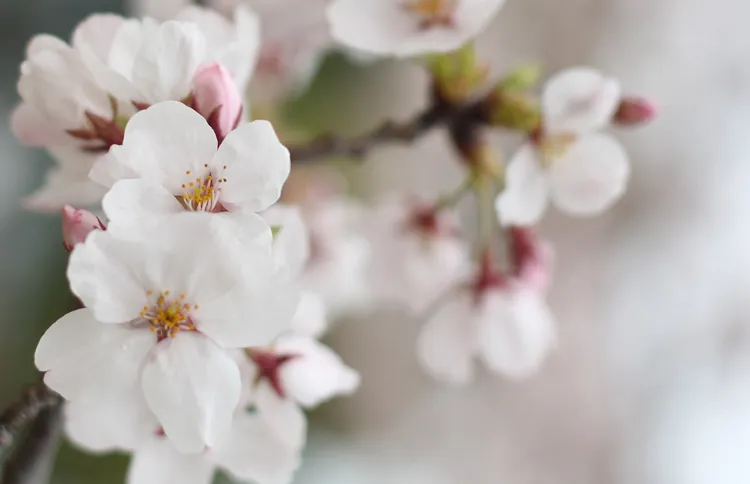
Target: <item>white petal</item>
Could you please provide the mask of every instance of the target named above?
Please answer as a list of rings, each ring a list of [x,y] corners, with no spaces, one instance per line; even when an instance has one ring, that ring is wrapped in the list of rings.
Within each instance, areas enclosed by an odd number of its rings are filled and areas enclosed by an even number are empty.
[[[556,339],[556,330],[554,321],[545,302],[539,295],[532,291],[522,289],[515,291],[511,290],[486,294],[487,300],[483,303],[482,320],[479,326],[479,340],[481,355],[488,368],[512,378],[517,379],[527,378],[538,370]]]
[[[63,130],[61,126],[57,124],[37,111],[28,103],[23,102],[14,109],[11,115],[11,129],[15,137],[25,144],[32,146],[55,146],[75,144],[75,140]]]
[[[254,401],[260,416],[267,424],[278,440],[291,449],[301,449],[304,445],[306,439],[307,423],[305,415],[296,403],[291,398],[281,398],[266,382],[261,382],[257,389]]]
[[[214,133],[202,116],[182,103],[172,101],[159,103],[134,115],[126,126],[123,147],[110,151],[110,157],[114,156],[121,165],[130,169],[137,176],[163,186],[174,194],[183,194],[182,185],[192,181],[197,176],[206,172],[204,165],[210,162],[217,150],[217,141]],[[118,171],[111,174],[113,179],[117,181],[117,174],[123,171],[115,163],[112,167]],[[97,181],[104,177],[91,173]],[[106,172],[106,166],[99,169]]]
[[[140,392],[129,398],[113,398],[106,401],[93,403],[65,402],[65,429],[66,435],[73,443],[90,452],[103,452],[115,450],[126,451],[132,451],[136,449],[144,442],[152,438],[159,429],[159,424],[144,402]]]
[[[620,85],[615,79],[605,77],[598,71],[592,68],[580,67],[565,70],[552,77],[546,84],[542,95],[545,129],[551,132],[558,132],[563,131],[577,133],[583,133],[593,131],[601,128],[608,124],[619,103],[620,95]]]
[[[205,59],[205,39],[196,26],[192,24],[171,21],[167,21],[159,27],[156,35],[150,38],[141,48],[133,63],[132,80],[142,97],[139,101],[154,103],[167,100],[183,100],[190,94],[192,77],[198,67]]]
[[[299,301],[299,291],[293,286],[269,280],[266,284],[254,288],[239,287],[222,298],[201,303],[199,329],[221,346],[227,348],[241,348],[266,345],[283,332],[289,329]]]
[[[528,144],[520,148],[510,161],[506,171],[505,187],[502,193],[496,199],[495,206],[500,223],[506,226],[511,225],[532,225],[540,220],[547,206],[548,194],[548,187],[547,176],[540,162],[532,145]]]
[[[262,213],[262,217],[267,221],[270,226],[278,229],[274,237],[274,257],[277,262],[277,266],[290,280],[298,276],[302,271],[309,258],[309,236],[298,207],[277,204]]]
[[[290,173],[290,153],[280,142],[271,124],[266,121],[260,120],[242,124],[228,135],[221,145],[213,161],[213,167],[228,167],[219,173],[219,177],[224,177],[227,181],[222,184],[221,203],[230,209],[240,209],[258,212],[266,209],[278,200],[283,185]]]
[[[301,405],[307,407],[313,407],[338,395],[350,395],[359,387],[360,378],[358,373],[343,363],[340,357],[328,347],[323,345],[310,337],[298,336],[290,336],[279,339],[274,350],[280,354],[299,355],[283,365],[280,370],[280,377],[288,398],[294,399]]]
[[[629,165],[627,155],[620,144],[614,139],[606,135],[594,134],[582,138],[568,148],[564,156],[553,161],[548,173],[551,197],[557,207],[563,211],[572,215],[592,215],[600,213],[614,204],[624,193],[629,176]]]
[[[136,451],[131,460],[126,479],[126,484],[165,484],[169,483],[182,484],[211,484],[215,467],[212,462],[204,456],[198,456],[180,453],[165,437],[154,437]]]
[[[232,426],[232,430],[226,442],[213,451],[216,462],[237,478],[251,481],[258,484],[287,484],[291,483],[293,475],[300,464],[300,450],[289,447],[279,440],[265,421],[257,415],[250,415],[242,413],[236,416]]]
[[[446,301],[431,317],[425,325],[420,334],[417,343],[417,353],[421,364],[434,378],[453,384],[466,384],[474,377],[473,359],[477,346],[476,326],[472,299],[470,294],[461,294]]]
[[[141,275],[137,271],[147,265],[144,261],[145,254],[142,246],[122,241],[105,231],[95,231],[89,235],[84,243],[76,245],[70,256],[67,274],[72,292],[81,299],[99,321],[107,323],[122,323],[137,318],[143,306],[147,304],[147,287],[143,286]]]
[[[333,37],[339,42],[349,47],[366,52],[384,55],[395,54],[403,41],[419,31],[419,21],[403,10],[399,2],[374,0],[334,0],[328,8],[327,13]]]
[[[310,291],[303,291],[291,323],[291,329],[297,334],[313,337],[319,337],[326,331],[328,324],[328,314],[326,306],[322,298],[318,295]]]
[[[142,372],[142,387],[147,403],[162,425],[167,436],[181,452],[200,453],[206,446],[215,447],[226,437],[231,425],[232,414],[239,400],[241,383],[238,367],[228,354],[202,335],[188,332],[181,332],[173,338],[162,341],[152,352]]]
[[[146,232],[156,231],[161,220],[161,216],[184,212],[183,206],[164,188],[139,179],[131,179],[117,181],[102,200],[102,207],[109,221],[107,230],[114,235],[121,238],[126,238],[134,233],[133,228],[138,228]],[[147,229],[138,226],[149,222],[153,225]]]
[[[84,19],[76,28],[72,36],[72,46],[80,52],[87,51],[91,53],[104,62],[106,62],[116,33],[125,21],[123,17],[113,14],[93,14]]]
[[[89,179],[85,171],[81,174],[81,169],[94,160],[92,156],[75,148],[58,148],[49,151],[60,163],[60,168],[54,168],[47,173],[45,185],[24,199],[23,203],[25,208],[32,211],[49,212],[58,212],[64,205],[72,205],[78,207],[88,207],[97,204],[102,198],[106,192],[105,188]],[[80,161],[81,167],[69,166],[67,161]]]
[[[44,380],[47,385],[70,401],[94,401],[128,392],[137,391],[137,380],[139,372],[148,352],[156,342],[154,336],[146,330],[136,330],[125,324],[120,325],[104,324],[96,320],[88,309],[79,309],[62,317],[45,332],[36,348],[35,363],[39,370],[45,372]]]

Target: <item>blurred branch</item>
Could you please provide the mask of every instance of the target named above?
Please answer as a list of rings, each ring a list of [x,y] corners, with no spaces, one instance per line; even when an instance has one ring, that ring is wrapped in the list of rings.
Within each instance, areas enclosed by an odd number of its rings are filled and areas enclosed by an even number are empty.
[[[443,124],[470,123],[474,125],[486,123],[488,117],[486,100],[482,99],[469,104],[457,105],[444,100],[435,95],[433,101],[429,107],[411,120],[403,123],[387,122],[370,133],[349,138],[328,134],[316,138],[306,143],[295,146],[289,146],[292,162],[307,162],[329,157],[340,156],[362,157],[371,149],[381,144],[389,142],[396,142],[409,143],[425,134],[433,128]]]
[[[55,394],[54,402],[49,406],[42,408],[27,431],[24,439],[7,460],[3,468],[0,483],[5,484],[35,484],[49,482],[54,465],[54,459],[61,431],[62,411],[62,400]]]
[[[13,443],[24,424],[36,418],[42,410],[58,406],[61,401],[61,397],[56,393],[50,390],[42,381],[24,391],[18,400],[0,414],[0,451],[6,451]]]

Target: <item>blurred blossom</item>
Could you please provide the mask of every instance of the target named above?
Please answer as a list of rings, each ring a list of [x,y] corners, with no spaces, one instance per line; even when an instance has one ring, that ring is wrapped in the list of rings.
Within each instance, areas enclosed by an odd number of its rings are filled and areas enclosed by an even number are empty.
[[[91,212],[81,209],[76,209],[68,205],[63,208],[62,223],[62,228],[63,240],[65,249],[69,252],[73,250],[74,246],[83,242],[89,233],[95,230],[106,230],[106,228],[99,218]]]

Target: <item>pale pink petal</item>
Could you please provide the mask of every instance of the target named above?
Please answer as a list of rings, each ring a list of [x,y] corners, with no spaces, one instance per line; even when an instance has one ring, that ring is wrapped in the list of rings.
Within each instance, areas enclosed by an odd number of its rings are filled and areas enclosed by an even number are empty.
[[[74,48],[80,52],[86,51],[91,53],[103,62],[107,61],[112,44],[117,31],[125,21],[122,16],[106,13],[108,14],[94,14],[89,16],[79,23],[73,34],[71,43]]]
[[[374,0],[335,0],[328,6],[327,15],[331,28],[331,32],[334,39],[343,44],[354,49],[381,55],[394,54],[399,51],[402,42],[419,31],[419,21],[416,17],[412,17],[403,10],[399,2]]]
[[[481,313],[481,320],[479,324],[479,344],[481,357],[489,368],[510,378],[517,379],[527,378],[537,372],[556,340],[556,327],[552,316],[546,304],[539,294],[522,288],[517,290],[510,289],[486,294]]]
[[[539,221],[545,212],[548,200],[548,187],[547,176],[534,147],[528,144],[520,148],[510,161],[506,169],[505,187],[496,200],[495,206],[500,223],[506,226],[511,225],[532,225]]]
[[[359,387],[360,379],[359,374],[345,364],[338,355],[329,348],[310,337],[298,336],[289,336],[278,339],[274,350],[280,354],[297,355],[280,368],[282,385],[287,393],[287,397],[293,399],[302,406],[313,407],[338,395],[350,395]]]
[[[428,373],[437,379],[454,384],[465,384],[472,380],[474,372],[473,358],[478,346],[475,319],[471,294],[462,294],[454,296],[444,302],[429,319],[419,336],[417,343],[417,352],[420,362]]]
[[[99,218],[89,211],[82,209],[77,209],[67,204],[63,209],[62,220],[62,224],[63,242],[66,250],[71,251],[75,245],[84,242],[89,233],[95,230],[104,230],[105,227]]]
[[[143,369],[141,381],[144,396],[150,408],[154,412],[168,437],[179,451],[189,453],[201,452],[206,447],[215,447],[227,436],[231,426],[232,415],[239,400],[240,392],[240,375],[237,365],[228,354],[202,335],[188,332],[181,332],[175,337],[162,341],[151,353]]]
[[[222,167],[219,176],[227,180],[222,184],[221,203],[231,210],[244,210],[257,212],[265,210],[278,200],[283,185],[289,175],[291,167],[289,151],[280,142],[271,124],[266,121],[259,120],[249,123],[244,123],[229,134],[220,147],[213,161],[213,167]]]
[[[102,198],[106,192],[106,188],[90,180],[86,175],[82,175],[73,170],[65,168],[56,168],[47,173],[45,185],[27,197],[23,199],[23,207],[28,210],[38,212],[56,212],[60,210],[66,205],[72,205],[90,207],[96,205]]]
[[[301,449],[305,444],[307,429],[307,423],[305,415],[296,403],[291,398],[281,398],[266,382],[261,382],[257,389],[254,401],[259,415],[265,421],[276,438],[290,449]]]
[[[125,484],[209,484],[212,482],[215,466],[207,457],[180,453],[167,438],[154,436],[143,445],[134,453],[129,466]]]
[[[606,77],[595,69],[584,67],[568,69],[558,73],[547,82],[542,97],[545,128],[548,132],[563,132],[584,133],[600,129],[609,123],[619,103],[620,97],[620,85],[615,79]]]
[[[219,63],[209,63],[198,69],[193,79],[193,100],[196,110],[207,119],[217,136],[218,140],[223,140],[241,119],[243,104],[242,97],[229,71]]]
[[[147,331],[133,329],[128,325],[118,325],[104,324],[96,320],[88,309],[79,309],[62,317],[45,332],[36,348],[35,363],[39,370],[45,372],[44,380],[47,385],[69,400],[82,402],[103,400],[127,392],[134,391],[140,369],[148,352],[155,343],[154,336]]]
[[[559,209],[571,215],[594,215],[602,212],[612,206],[623,194],[627,185],[630,169],[627,155],[622,147],[614,138],[600,134],[594,134],[581,138],[569,148],[562,157],[554,160],[548,174],[551,198]]]
[[[326,331],[328,324],[328,312],[325,304],[320,296],[311,291],[302,291],[299,303],[291,323],[291,329],[297,334],[313,337],[319,337]]]
[[[67,134],[59,124],[55,123],[49,118],[44,116],[37,111],[28,103],[22,102],[13,111],[11,115],[11,130],[16,138],[24,144],[32,146],[55,146],[76,144],[78,142],[74,138]]]
[[[298,207],[287,205],[277,204],[263,212],[262,216],[275,231],[273,247],[278,270],[291,280],[300,274],[308,261],[310,248],[309,243],[309,235]]]
[[[232,429],[227,440],[213,451],[212,455],[217,464],[225,469],[238,479],[248,480],[258,484],[290,484],[294,474],[301,462],[299,449],[291,448],[278,439],[266,421],[257,415],[249,415],[241,412],[235,418],[232,425]]]

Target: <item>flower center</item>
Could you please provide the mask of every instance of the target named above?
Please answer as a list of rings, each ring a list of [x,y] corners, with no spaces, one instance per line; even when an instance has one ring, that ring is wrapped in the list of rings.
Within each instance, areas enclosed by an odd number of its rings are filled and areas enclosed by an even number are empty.
[[[198,305],[189,304],[185,300],[187,295],[181,294],[177,297],[171,297],[171,292],[167,290],[160,292],[153,304],[144,306],[139,316],[149,324],[151,332],[156,333],[158,341],[160,341],[168,337],[173,338],[182,330],[191,331],[197,330],[191,319],[191,311],[198,309]],[[150,290],[146,292],[148,296],[153,296],[154,292]]]
[[[265,379],[280,398],[286,398],[286,392],[280,378],[280,370],[282,366],[300,356],[295,354],[278,354],[270,350],[265,350],[250,348],[245,351],[256,366],[258,372],[254,383],[257,384]]]
[[[454,14],[459,0],[405,0],[403,4],[405,10],[415,15],[420,21],[420,29],[427,29],[437,27],[453,27],[455,23],[454,18]]]
[[[217,207],[221,190],[220,184],[226,182],[227,178],[218,178],[213,176],[209,171],[207,175],[191,178],[185,183],[181,185],[184,192],[177,197],[180,202],[187,211],[201,211],[210,212],[217,211]],[[189,177],[193,176],[192,170],[187,170],[185,174]],[[207,164],[203,167],[208,168]]]
[[[555,160],[565,155],[565,154],[570,147],[576,140],[576,135],[568,133],[562,133],[558,134],[551,134],[545,135],[539,140],[538,145],[539,156],[542,162],[543,166],[549,168]]]

